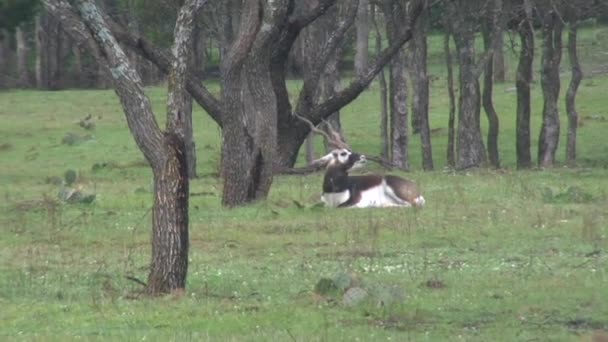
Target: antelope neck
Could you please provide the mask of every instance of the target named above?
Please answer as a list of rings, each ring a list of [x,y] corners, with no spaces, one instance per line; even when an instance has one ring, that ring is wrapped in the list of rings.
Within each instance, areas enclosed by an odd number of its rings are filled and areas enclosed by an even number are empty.
[[[323,193],[336,193],[348,190],[350,186],[348,178],[348,174],[342,167],[338,166],[339,167],[331,167],[327,170],[324,178],[323,189]]]

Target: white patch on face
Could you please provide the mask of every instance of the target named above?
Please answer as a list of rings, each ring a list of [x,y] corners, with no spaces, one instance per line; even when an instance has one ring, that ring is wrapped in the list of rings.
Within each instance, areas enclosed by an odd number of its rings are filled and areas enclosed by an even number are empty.
[[[352,153],[349,151],[345,149],[341,149],[337,150],[331,151],[336,161],[341,164],[345,164],[348,162],[349,158]]]
[[[349,189],[344,191],[335,193],[323,193],[321,197],[321,199],[325,205],[325,206],[330,207],[337,207],[341,204],[347,201],[350,197],[350,193]]]

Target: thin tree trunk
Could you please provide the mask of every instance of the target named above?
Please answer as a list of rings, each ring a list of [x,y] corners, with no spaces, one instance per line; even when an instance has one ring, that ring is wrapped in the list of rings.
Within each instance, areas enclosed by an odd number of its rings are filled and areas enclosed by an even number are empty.
[[[494,82],[498,83],[502,83],[506,81],[507,68],[504,55],[504,32],[502,22],[501,20],[498,27],[498,31],[496,35],[495,49],[493,53],[493,68]]]
[[[27,65],[28,57],[28,49],[26,41],[25,33],[22,28],[18,26],[15,31],[15,35],[17,58],[17,85],[20,87],[25,88],[29,86],[29,74]]]
[[[496,168],[500,168],[500,161],[498,149],[499,119],[493,103],[494,64],[494,58],[488,58],[485,65],[483,90],[482,97],[482,102],[489,124],[487,136],[487,144],[488,158],[492,166]],[[499,46],[496,40],[498,36],[502,34],[499,17],[502,13],[502,0],[494,0],[491,17],[487,19],[482,30],[483,41],[485,50],[494,52],[502,48],[502,45]]]
[[[192,97],[188,94],[186,94],[186,103],[184,106],[185,125],[184,138],[186,152],[186,156],[188,168],[187,173],[189,178],[193,179],[198,177],[197,172],[197,164],[196,145],[194,140],[193,131],[193,119],[192,115],[193,103]]]
[[[416,33],[412,41],[411,50],[412,48],[410,74],[412,78],[412,92],[413,96],[412,107],[412,129],[414,133],[420,133],[423,170],[428,171],[433,170],[432,149],[429,122],[429,83],[427,71],[427,39],[428,19],[429,13],[426,9],[421,15],[416,24]]]
[[[447,76],[447,83],[449,103],[448,132],[447,153],[446,152],[447,161],[447,165],[451,167],[456,167],[455,148],[455,118],[456,106],[453,76],[453,65],[450,46],[451,34],[446,30],[444,37],[444,53],[446,58]]]
[[[80,88],[85,86],[84,81],[84,73],[82,61],[82,54],[79,47],[76,44],[72,46],[73,60],[72,81],[76,87]]]
[[[381,149],[380,154],[383,159],[390,160],[390,150],[388,118],[388,102],[387,83],[384,70],[383,68],[378,75],[379,90],[381,110],[380,117],[380,127]],[[375,30],[375,52],[377,56],[382,51],[382,37],[381,32],[376,20],[376,6],[372,5],[370,16]]]
[[[484,82],[482,98],[483,106],[487,116],[488,122],[487,144],[488,158],[492,166],[496,168],[500,168],[500,163],[498,147],[499,119],[492,100],[493,90],[493,62],[491,58],[487,60],[484,75]],[[484,32],[484,41],[486,45],[486,48],[490,48],[489,43],[489,37],[486,38]]]
[[[577,42],[578,20],[570,24],[568,36],[568,52],[570,63],[572,76],[566,95],[566,108],[568,115],[568,130],[566,152],[566,160],[568,165],[572,167],[576,166],[576,147],[578,120],[578,115],[575,102],[578,88],[583,78],[583,73],[579,61],[577,51]]]
[[[9,53],[8,38],[7,34],[9,34],[4,30],[0,30],[0,89],[9,88],[8,79],[8,75]]]
[[[61,41],[60,37],[61,33],[59,23],[53,18],[49,16],[47,19],[48,26],[47,27],[48,43],[47,47],[48,49],[47,53],[48,79],[48,89],[56,90],[60,88],[60,63],[59,59],[61,48]]]
[[[543,91],[544,104],[543,105],[543,121],[539,138],[538,153],[538,163],[540,167],[546,168],[554,165],[556,152],[559,142],[560,124],[558,102],[560,88],[559,67],[561,60],[562,50],[562,25],[561,20],[553,10],[549,10],[543,19],[543,49],[542,60],[541,83]]]
[[[48,88],[48,55],[49,51],[48,47],[47,16],[41,14],[36,17],[35,21],[36,43],[37,56],[36,57],[36,84],[37,88],[42,89]]]
[[[363,73],[368,64],[369,46],[369,34],[370,30],[369,15],[369,0],[359,0],[359,6],[357,11],[356,26],[356,47],[354,63],[356,73],[359,75]]]
[[[531,113],[531,84],[533,77],[534,45],[534,33],[531,20],[532,10],[529,2],[525,0],[525,8],[523,12],[522,19],[518,26],[518,32],[521,44],[516,80],[517,100],[516,129],[516,144],[517,166],[518,170],[532,167],[530,117]]]
[[[326,65],[325,71],[320,81],[320,86],[317,103],[328,99],[342,90],[338,66],[341,56],[344,51],[342,47],[339,47]],[[340,135],[342,141],[345,141],[340,118],[340,112],[336,110],[326,121],[326,123],[320,127],[331,134],[331,130]],[[332,148],[326,138],[324,140],[325,149],[329,152]]]
[[[409,170],[409,158],[408,151],[409,141],[408,96],[406,68],[407,57],[403,48],[393,57],[389,65],[389,111],[391,163],[401,170]],[[400,5],[391,1],[386,1],[383,9],[386,22],[388,43],[392,44],[399,31],[398,17],[400,12]]]

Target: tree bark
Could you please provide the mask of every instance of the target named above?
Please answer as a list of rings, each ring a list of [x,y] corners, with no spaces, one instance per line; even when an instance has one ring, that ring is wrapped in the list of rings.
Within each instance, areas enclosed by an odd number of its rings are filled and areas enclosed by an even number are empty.
[[[36,86],[40,89],[46,89],[48,86],[48,55],[49,51],[48,44],[48,35],[46,27],[47,17],[44,15],[38,15],[35,20],[36,44],[37,55],[36,56]]]
[[[146,292],[153,295],[185,290],[188,264],[189,234],[188,230],[189,220],[188,216],[189,198],[189,180],[185,153],[186,149],[183,138],[174,133],[169,133],[164,136],[161,153],[165,158],[153,167],[154,193],[152,244],[152,257]]]
[[[516,78],[517,102],[516,127],[516,144],[517,166],[518,170],[532,167],[530,118],[531,110],[531,84],[533,77],[534,45],[534,32],[531,21],[532,9],[528,0],[526,0],[521,15],[521,19],[518,25],[518,32],[520,39],[521,46],[519,54],[519,59]]]
[[[378,74],[379,92],[381,109],[380,118],[380,129],[381,147],[380,156],[386,160],[390,160],[390,153],[389,149],[390,145],[389,139],[388,112],[388,103],[387,82],[383,68]],[[381,32],[375,17],[376,15],[375,5],[372,5],[371,14],[371,18],[375,32],[375,52],[377,56],[382,51],[382,37]]]
[[[11,87],[8,81],[8,75],[9,55],[10,49],[8,43],[8,33],[6,30],[0,29],[0,89]]]
[[[494,64],[494,58],[488,58],[485,65],[483,90],[482,97],[482,102],[488,121],[487,146],[488,158],[492,166],[496,168],[500,168],[500,161],[498,149],[499,119],[493,103]],[[497,37],[502,34],[501,24],[499,18],[502,13],[502,0],[494,0],[489,21],[487,19],[482,30],[483,41],[485,50],[494,52],[502,48],[502,45],[498,45]]]
[[[29,82],[28,59],[28,49],[25,34],[21,26],[17,26],[15,30],[15,34],[17,62],[17,86],[20,87],[25,88],[29,86]]]
[[[566,108],[568,115],[568,130],[566,152],[566,160],[568,165],[572,167],[576,166],[576,148],[578,121],[579,118],[575,102],[578,88],[583,78],[583,74],[581,66],[579,62],[577,51],[577,40],[578,22],[576,19],[569,25],[568,38],[568,52],[572,76],[565,98]]]
[[[547,9],[543,17],[543,25],[542,29],[543,37],[543,48],[542,59],[541,82],[544,100],[543,107],[543,121],[539,138],[538,153],[538,165],[544,168],[553,167],[555,160],[555,155],[559,142],[560,124],[558,102],[560,88],[559,67],[561,60],[562,50],[562,22],[558,15],[554,9]]]
[[[369,0],[359,0],[359,6],[357,11],[356,28],[356,48],[354,62],[355,70],[358,76],[365,71],[364,68],[368,65],[369,45],[369,34],[370,30],[369,15]]]
[[[460,72],[459,77],[459,86],[460,92],[459,97],[458,122],[456,148],[456,169],[463,169],[481,166],[486,160],[486,153],[481,134],[480,123],[480,88],[474,49],[476,23],[473,17],[474,6],[465,1],[461,0],[452,11],[454,19],[452,31],[457,49]]]
[[[81,0],[75,4],[78,14],[66,0],[41,0],[44,6],[56,19],[61,20],[74,40],[81,46],[88,46],[96,60],[111,77],[116,93],[119,97],[131,132],[138,146],[152,167],[155,192],[153,213],[152,258],[146,291],[153,295],[175,291],[183,291],[187,274],[188,258],[188,187],[187,164],[183,137],[186,78],[186,63],[191,39],[192,17],[203,2],[199,0],[187,0],[180,12],[175,31],[175,41],[173,49],[174,59],[170,69],[167,120],[167,131],[162,133],[156,121],[149,98],[144,94],[142,81],[119,44],[111,33],[103,15],[93,0]]]
[[[493,55],[493,76],[494,82],[498,83],[502,83],[506,81],[507,67],[505,62],[504,51],[504,30],[503,26],[504,20],[500,20],[497,27],[498,31],[496,35],[495,48]]]
[[[273,179],[277,132],[277,101],[272,86],[270,71],[271,44],[276,40],[280,32],[280,23],[284,19],[288,7],[286,0],[268,3],[246,2],[242,10],[239,32],[222,62],[222,87],[225,112],[222,113],[223,132],[222,157],[222,172],[224,186],[222,202],[224,206],[232,207],[249,203],[266,197]]]
[[[388,82],[389,90],[389,118],[390,128],[389,135],[390,137],[391,163],[401,170],[409,170],[409,157],[408,153],[409,141],[408,100],[408,95],[406,69],[407,58],[403,47],[396,54],[389,65],[389,78]],[[405,11],[398,3],[390,0],[385,0],[383,9],[387,27],[387,36],[389,44],[394,44],[395,37],[398,36],[399,27],[398,20],[405,16]]]
[[[410,62],[411,62],[410,74],[412,78],[412,92],[413,96],[412,107],[412,129],[413,133],[420,133],[421,142],[422,162],[423,169],[426,171],[434,170],[433,162],[429,120],[429,83],[427,71],[427,33],[429,22],[429,13],[426,9],[421,15],[416,24],[416,32],[411,45],[412,50]]]
[[[454,89],[453,72],[453,64],[451,54],[450,45],[451,35],[446,28],[446,32],[444,36],[444,53],[446,58],[447,76],[447,83],[449,103],[448,132],[447,153],[446,151],[447,165],[450,167],[456,167],[455,148],[455,121],[456,105]]]

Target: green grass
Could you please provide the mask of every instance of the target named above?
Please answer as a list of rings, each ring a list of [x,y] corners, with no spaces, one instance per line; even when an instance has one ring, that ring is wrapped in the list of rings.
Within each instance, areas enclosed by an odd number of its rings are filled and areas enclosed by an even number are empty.
[[[230,211],[220,207],[221,181],[216,178],[221,133],[198,108],[194,116],[200,178],[192,182],[190,264],[186,295],[151,299],[132,297],[139,286],[124,275],[146,279],[150,250],[151,175],[126,128],[125,120],[113,91],[12,91],[0,93],[0,262],[0,340],[273,340],[322,341],[381,340],[446,341],[588,340],[608,330],[608,217],[608,141],[605,137],[608,77],[602,75],[583,81],[577,104],[584,124],[579,131],[579,168],[516,171],[514,151],[515,95],[510,84],[497,85],[495,100],[501,121],[500,151],[505,169],[458,173],[443,171],[447,115],[443,75],[432,84],[431,124],[437,131],[432,140],[437,172],[420,172],[419,142],[415,135],[411,147],[413,171],[404,175],[419,182],[428,204],[423,210],[378,209],[362,210],[333,210],[317,207],[322,174],[276,178],[268,201]],[[355,150],[374,155],[379,152],[377,89],[375,85],[342,111],[347,137]],[[371,296],[359,305],[345,306],[337,293],[327,302],[312,294],[318,280],[352,272]],[[68,168],[78,171],[80,185],[98,195],[93,205],[63,205],[56,200],[58,189],[51,177],[61,177]],[[534,85],[533,141],[539,134],[541,104],[540,85]],[[72,146],[60,144],[65,133],[94,134],[94,139]],[[152,87],[149,92],[160,119],[164,110],[165,90]],[[89,113],[98,118],[96,129],[90,133],[78,128],[77,121]],[[583,37],[598,37],[606,28],[585,30]],[[91,166],[102,161],[115,166],[94,171]],[[565,136],[561,138],[559,157],[563,161]]]

